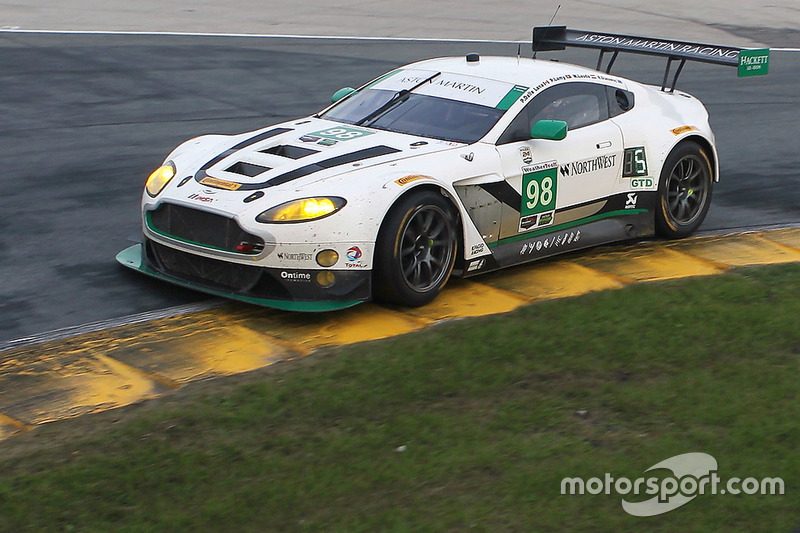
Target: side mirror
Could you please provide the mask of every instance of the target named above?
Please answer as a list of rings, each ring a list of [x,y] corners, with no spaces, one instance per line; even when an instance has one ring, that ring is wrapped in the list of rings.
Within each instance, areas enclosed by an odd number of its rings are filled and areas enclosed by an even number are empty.
[[[565,121],[555,120],[540,120],[533,124],[530,131],[531,139],[538,139],[558,141],[562,140],[566,137],[568,130],[568,125]]]
[[[333,93],[331,97],[331,103],[335,103],[357,91],[356,89],[349,87],[345,87],[340,89]]]

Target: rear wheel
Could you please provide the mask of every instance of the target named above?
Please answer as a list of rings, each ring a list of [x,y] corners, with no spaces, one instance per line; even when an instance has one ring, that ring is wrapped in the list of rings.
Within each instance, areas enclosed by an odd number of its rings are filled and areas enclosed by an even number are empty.
[[[457,223],[451,205],[440,193],[430,190],[412,193],[401,199],[388,215],[381,229],[376,250],[375,279],[374,288],[377,299],[390,303],[411,306],[421,306],[433,300],[448,280],[455,262],[457,246]]]
[[[713,182],[713,173],[711,163],[704,149],[696,143],[690,141],[679,144],[668,157],[662,171],[659,188],[659,198],[656,213],[656,231],[660,236],[673,239],[685,237],[695,232],[704,220],[710,206]]]

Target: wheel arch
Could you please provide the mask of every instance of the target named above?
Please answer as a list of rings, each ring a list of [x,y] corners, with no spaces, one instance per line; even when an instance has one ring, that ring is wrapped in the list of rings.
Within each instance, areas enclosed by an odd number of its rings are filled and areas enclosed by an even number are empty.
[[[666,154],[665,161],[673,151],[682,145],[688,142],[694,142],[703,148],[710,160],[714,183],[719,182],[719,170],[718,155],[713,143],[708,139],[702,135],[694,133],[681,138],[670,147]]]
[[[402,192],[394,198],[386,211],[387,214],[393,210],[397,204],[409,195],[419,193],[425,191],[431,191],[440,193],[448,202],[451,206],[456,217],[458,241],[456,255],[456,268],[463,266],[464,258],[465,227],[463,221],[461,207],[454,198],[454,194],[441,184],[434,181],[426,181],[413,186]],[[381,223],[376,238],[376,243],[382,234],[388,217],[384,216],[384,220]]]

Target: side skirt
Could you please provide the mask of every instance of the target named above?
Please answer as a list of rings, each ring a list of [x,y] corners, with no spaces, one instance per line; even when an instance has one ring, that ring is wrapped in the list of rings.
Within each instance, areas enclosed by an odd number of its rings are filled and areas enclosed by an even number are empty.
[[[463,273],[463,277],[471,277],[475,275],[512,266],[535,261],[604,244],[652,236],[655,232],[653,215],[650,209],[632,209],[609,212],[571,223],[521,234],[501,240],[492,248],[492,255],[467,261]]]

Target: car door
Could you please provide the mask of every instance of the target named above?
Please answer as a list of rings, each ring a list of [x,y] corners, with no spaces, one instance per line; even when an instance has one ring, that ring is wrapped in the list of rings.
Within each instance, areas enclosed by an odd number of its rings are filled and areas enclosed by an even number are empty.
[[[609,119],[608,92],[605,85],[583,82],[569,82],[551,87],[538,95],[524,108],[498,140],[497,147],[508,190],[512,189],[519,194],[519,205],[505,205],[499,234],[501,240],[531,231],[575,222],[600,212],[605,204],[605,199],[614,189],[622,169],[623,139],[620,128]],[[563,140],[530,139],[531,126],[541,120],[558,120],[567,122],[569,132]]]

